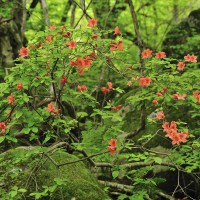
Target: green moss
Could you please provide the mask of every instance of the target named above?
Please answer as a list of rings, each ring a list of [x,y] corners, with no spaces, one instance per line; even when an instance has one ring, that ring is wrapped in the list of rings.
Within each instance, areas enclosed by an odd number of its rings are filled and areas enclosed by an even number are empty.
[[[5,194],[0,198],[9,199],[9,194],[8,194],[13,186],[17,186],[19,188],[25,188],[28,184],[26,195],[25,193],[26,199],[35,199],[35,197],[30,195],[32,193],[36,193],[41,194],[41,200],[52,199],[58,200],[62,199],[66,200],[74,198],[77,200],[90,200],[109,199],[103,190],[99,185],[97,181],[92,175],[90,171],[85,167],[84,163],[80,162],[70,164],[57,168],[50,159],[40,154],[36,154],[35,150],[28,151],[23,149],[13,149],[15,150],[10,150],[1,157],[1,176],[4,176],[4,187],[0,190],[1,194]],[[53,160],[58,164],[78,160],[76,156],[72,155],[60,150],[59,150],[50,155]],[[52,192],[48,191],[54,188]],[[17,198],[17,195],[15,199],[21,199]],[[12,175],[15,173],[15,176]]]

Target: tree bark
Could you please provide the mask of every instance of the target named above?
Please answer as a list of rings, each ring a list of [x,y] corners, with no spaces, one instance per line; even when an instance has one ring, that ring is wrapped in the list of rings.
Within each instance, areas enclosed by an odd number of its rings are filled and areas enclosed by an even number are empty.
[[[0,0],[0,6],[5,8],[9,10],[10,7],[10,11],[9,14],[8,12],[6,17],[0,16],[0,69],[1,71],[0,75],[0,79],[2,79],[4,75],[8,72],[9,68],[13,67],[14,65],[14,61],[18,56],[18,52],[21,47],[22,47],[24,39],[24,35],[26,18],[26,0],[15,0],[3,2]]]

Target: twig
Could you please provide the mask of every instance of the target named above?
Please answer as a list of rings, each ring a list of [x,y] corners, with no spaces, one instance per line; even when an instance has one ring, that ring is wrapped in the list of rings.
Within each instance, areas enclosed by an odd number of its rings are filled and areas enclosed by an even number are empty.
[[[156,192],[156,194],[158,194],[160,196],[166,198],[164,199],[175,200],[175,198],[160,191]]]
[[[107,151],[103,151],[105,152],[101,152],[99,153],[93,154],[87,157],[73,161],[63,163],[58,165],[59,167],[62,166],[75,163],[90,159],[90,158],[98,156],[109,152]]]
[[[104,25],[104,30],[105,30],[107,23],[109,17],[111,13],[114,9],[118,2],[118,0],[116,0],[113,6],[112,7],[109,11],[106,17]]]
[[[91,18],[87,13],[87,9],[88,9],[92,2],[92,0],[90,0],[90,1],[88,5],[84,11],[82,8],[81,8],[83,11],[83,13],[79,19],[74,27],[75,29],[77,27],[80,21],[83,17],[85,15],[89,17],[90,18]]]
[[[100,184],[105,186],[106,188],[106,186],[111,187],[117,188],[118,190],[123,192],[133,194],[133,191],[134,187],[132,186],[121,184],[115,182],[111,182],[99,180],[98,181]]]

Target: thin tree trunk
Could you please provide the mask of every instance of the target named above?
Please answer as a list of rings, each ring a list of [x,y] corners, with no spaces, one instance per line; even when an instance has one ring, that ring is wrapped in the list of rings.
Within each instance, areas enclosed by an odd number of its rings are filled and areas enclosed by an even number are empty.
[[[139,25],[137,18],[137,17],[132,0],[128,0],[128,2],[130,9],[131,14],[133,23],[134,25],[135,32],[137,39],[137,43],[139,50],[140,64],[140,68],[141,76],[145,76],[144,71],[145,66],[144,61],[142,58],[143,45],[140,32]],[[133,137],[139,133],[140,133],[140,131],[145,129],[146,125],[146,115],[145,100],[141,101],[141,109],[140,122],[140,126],[135,132],[128,135],[127,138],[129,138]]]
[[[31,4],[29,10],[28,9],[27,12],[27,21],[29,19],[32,13],[29,11],[30,10],[34,9],[37,5],[39,1],[40,0],[33,0]]]
[[[72,4],[72,0],[68,0],[66,3],[63,15],[61,19],[61,23],[65,23],[66,22],[68,13]]]
[[[18,50],[22,47],[23,43],[25,26],[26,18],[26,1],[24,0],[15,0],[11,1],[8,1],[4,2],[0,1],[0,3],[2,6],[12,7],[12,11],[10,15],[6,18],[4,18],[0,16],[0,64],[0,70],[1,70],[0,74],[0,78],[2,78],[7,71],[8,73],[8,69],[14,66],[14,59],[16,59],[19,55]]]
[[[70,23],[71,27],[74,27],[75,17],[76,5],[73,1],[72,5],[71,16]]]
[[[41,0],[41,4],[43,11],[45,19],[45,23],[49,28],[50,26],[50,22],[48,14],[48,10],[46,2],[46,0]]]

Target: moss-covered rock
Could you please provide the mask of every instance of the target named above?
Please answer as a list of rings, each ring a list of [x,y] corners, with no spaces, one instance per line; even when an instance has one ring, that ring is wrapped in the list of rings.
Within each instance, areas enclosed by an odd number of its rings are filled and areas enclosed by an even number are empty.
[[[0,156],[0,163],[1,169],[0,174],[1,176],[0,183],[2,187],[0,189],[0,199],[23,199],[24,197],[27,199],[40,199],[44,200],[48,199],[57,200],[72,200],[104,200],[109,198],[103,190],[99,185],[96,179],[92,176],[91,172],[87,169],[83,162],[78,162],[70,164],[65,165],[58,168],[55,163],[59,164],[74,161],[79,159],[75,156],[60,150],[58,150],[51,154],[48,154],[50,157],[45,156],[45,154],[39,152],[42,150],[36,149],[29,150],[23,148],[17,149],[12,149],[8,151]]]

